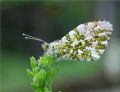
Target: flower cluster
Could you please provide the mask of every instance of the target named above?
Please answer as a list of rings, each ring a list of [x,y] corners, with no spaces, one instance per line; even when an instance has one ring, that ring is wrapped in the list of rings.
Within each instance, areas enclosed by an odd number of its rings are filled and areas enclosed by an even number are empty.
[[[108,44],[108,40],[110,40],[110,36],[111,36],[113,30],[112,26],[113,25],[109,23],[111,22],[108,22],[104,20],[105,21],[98,21],[90,22],[83,24],[78,25],[75,29],[71,30],[66,36],[62,37],[63,38],[57,41],[55,41],[49,44],[48,45],[47,51],[45,53],[54,55],[57,58],[62,59],[60,58],[64,59],[68,59],[79,60],[83,61],[84,60],[88,61],[92,60],[96,60],[100,58],[101,54],[103,54],[104,51]]]

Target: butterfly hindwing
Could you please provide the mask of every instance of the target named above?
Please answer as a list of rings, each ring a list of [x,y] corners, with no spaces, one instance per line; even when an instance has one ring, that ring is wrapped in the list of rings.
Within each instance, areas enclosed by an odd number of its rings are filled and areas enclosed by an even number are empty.
[[[106,21],[97,21],[93,22],[90,22],[83,24],[78,25],[75,29],[71,30],[67,35],[63,36],[60,40],[56,41],[53,42],[49,44],[49,48],[46,53],[53,54],[55,57],[65,59],[81,60],[85,60],[89,61],[92,60],[96,60],[100,58],[101,54],[103,54],[108,44],[109,39],[110,41],[110,37],[111,35],[113,30],[112,26],[113,25]]]

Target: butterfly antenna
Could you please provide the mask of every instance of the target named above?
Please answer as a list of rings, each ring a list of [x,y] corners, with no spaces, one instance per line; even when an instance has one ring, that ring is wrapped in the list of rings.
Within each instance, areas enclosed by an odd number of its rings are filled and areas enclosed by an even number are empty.
[[[27,34],[23,34],[25,33],[21,34],[26,38],[24,39],[30,39],[38,41],[45,43],[46,43],[44,40],[31,36]]]

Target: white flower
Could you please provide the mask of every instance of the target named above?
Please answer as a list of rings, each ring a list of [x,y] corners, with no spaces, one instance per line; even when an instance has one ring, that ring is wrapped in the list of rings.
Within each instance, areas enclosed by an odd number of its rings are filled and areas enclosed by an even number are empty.
[[[70,39],[71,38],[73,38],[76,33],[76,32],[72,30],[72,31],[69,32]]]
[[[67,42],[67,39],[65,35],[62,39],[63,44],[64,43]]]

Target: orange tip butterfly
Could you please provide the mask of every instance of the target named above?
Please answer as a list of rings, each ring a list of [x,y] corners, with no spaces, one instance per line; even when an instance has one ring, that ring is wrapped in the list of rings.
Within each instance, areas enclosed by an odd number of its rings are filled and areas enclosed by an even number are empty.
[[[104,52],[108,44],[108,42],[110,39],[113,30],[113,26],[110,22],[103,20],[104,21],[99,20],[101,21],[88,22],[88,23],[78,25],[77,27],[72,30],[67,34],[60,39],[61,40],[54,41],[50,43],[48,43],[38,38],[36,38],[32,36],[25,34],[22,35],[25,36],[25,39],[31,39],[43,42],[42,46],[43,50],[44,48],[45,54],[53,55],[55,58],[60,59],[76,60],[85,61],[98,60]]]

